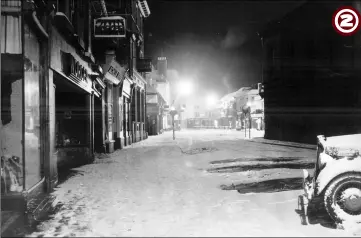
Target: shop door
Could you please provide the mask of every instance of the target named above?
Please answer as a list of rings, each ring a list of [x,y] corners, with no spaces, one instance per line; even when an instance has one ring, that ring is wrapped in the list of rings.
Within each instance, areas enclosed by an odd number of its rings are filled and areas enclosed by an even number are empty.
[[[96,152],[104,152],[103,141],[103,133],[102,108],[102,102],[101,98],[94,97],[94,144]]]

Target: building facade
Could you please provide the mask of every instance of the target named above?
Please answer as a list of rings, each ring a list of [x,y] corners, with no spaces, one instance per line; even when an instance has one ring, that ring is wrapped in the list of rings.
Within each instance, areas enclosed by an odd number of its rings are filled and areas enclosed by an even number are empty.
[[[147,2],[143,0],[119,0],[97,1],[67,0],[31,1],[1,0],[1,138],[1,189],[2,210],[19,212],[35,218],[43,207],[33,201],[39,201],[38,195],[52,191],[64,171],[71,167],[93,161],[95,152],[111,152],[146,138],[146,87],[145,73],[151,71],[151,60],[144,57],[143,22],[150,12]],[[109,31],[105,24],[112,24],[116,27]]]
[[[104,6],[98,2],[94,2],[95,11],[100,26],[110,20],[119,19],[120,23],[123,27],[119,34],[112,37],[107,36],[106,33],[95,35],[95,44],[93,48],[104,68],[113,79],[107,81],[106,94],[104,97],[105,125],[103,128],[103,143],[105,152],[111,153],[115,150],[147,138],[146,127],[146,86],[145,73],[151,72],[151,60],[144,57],[144,38],[143,27],[145,18],[149,17],[150,11],[147,2],[139,0],[109,0],[105,2]],[[106,14],[103,13],[105,7]],[[102,150],[100,145],[97,147]],[[117,78],[115,81],[114,74]]]
[[[159,92],[154,88],[153,87],[148,85],[146,102],[147,110],[147,122],[148,120],[147,127],[147,131],[149,135],[157,135],[162,133],[163,131],[163,118],[166,117],[166,113],[163,107],[167,104]]]
[[[152,78],[152,84],[156,91],[161,95],[164,100],[166,105],[170,106],[172,103],[170,84],[170,83],[167,76],[168,67],[167,69],[167,58],[165,57],[158,57],[157,60],[157,68],[153,71]],[[168,112],[167,110],[163,110],[163,122],[162,129],[166,130],[171,128],[172,126],[172,121],[171,116]]]
[[[252,128],[264,129],[264,99],[260,96],[261,84],[259,83],[251,87],[244,87],[238,90],[235,95],[236,106],[237,116],[236,128],[238,129],[245,128],[246,120],[249,120],[245,114],[243,109],[246,107],[250,107],[250,115],[252,119],[252,125],[251,123]],[[247,129],[249,126],[247,124]]]
[[[16,210],[23,214],[27,211],[30,218],[38,214],[42,207],[35,205],[39,194],[49,192],[57,185],[60,169],[66,166],[92,162],[94,154],[93,135],[94,122],[93,118],[95,94],[99,96],[99,92],[95,89],[97,84],[92,76],[94,72],[98,71],[95,63],[89,53],[89,39],[90,33],[85,30],[90,22],[90,14],[80,14],[90,9],[90,5],[86,3],[70,16],[69,11],[71,6],[55,1],[1,1],[2,5],[2,37],[1,41],[6,43],[2,44],[1,89],[1,125],[2,195],[2,210]],[[77,27],[72,26],[76,21]]]
[[[360,1],[333,2],[331,3],[308,1],[291,12],[282,19],[267,26],[267,30],[261,34],[264,50],[264,69],[263,73],[265,106],[265,137],[269,139],[284,140],[312,143],[316,143],[316,135],[323,134],[327,136],[334,135],[360,133],[361,129],[360,119],[361,115],[359,110],[361,101],[359,73],[361,56],[356,49],[360,46],[360,32],[351,37],[344,37],[335,32],[330,21],[335,11],[343,5],[349,4],[360,10]],[[318,19],[317,24],[311,23],[314,18]]]
[[[47,75],[48,62],[47,58],[48,52],[48,42],[49,36],[45,30],[47,19],[38,17],[43,12],[31,4],[26,4],[22,1],[1,1],[1,110],[1,195],[2,211],[13,210],[24,212],[31,200],[40,192],[48,190],[57,172],[52,170],[48,166],[51,160],[49,156],[49,143],[42,144],[47,138],[46,111],[42,109],[47,106],[46,97],[48,74]]]

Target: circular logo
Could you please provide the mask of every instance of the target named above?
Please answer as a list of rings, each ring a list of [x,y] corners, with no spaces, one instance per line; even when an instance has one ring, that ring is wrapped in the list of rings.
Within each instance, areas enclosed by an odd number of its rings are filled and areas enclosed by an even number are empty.
[[[355,8],[351,7],[347,6],[349,7],[343,7],[339,9],[334,13],[333,17],[332,24],[337,33],[338,33],[345,36],[349,36],[355,33],[359,30],[360,26],[360,18],[361,18],[359,13]]]

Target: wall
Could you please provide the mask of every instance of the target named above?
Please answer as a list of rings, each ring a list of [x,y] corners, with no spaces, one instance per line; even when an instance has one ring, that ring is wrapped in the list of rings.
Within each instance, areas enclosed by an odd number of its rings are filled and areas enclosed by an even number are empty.
[[[91,72],[91,69],[88,63],[81,58],[77,53],[77,52],[74,47],[67,43],[67,42],[59,32],[56,27],[52,28],[51,40],[52,44],[50,52],[51,57],[50,66],[52,69],[60,73],[62,72],[61,51],[68,53],[71,53],[75,60],[79,61],[83,67],[85,67],[88,72]],[[89,78],[88,83],[88,88],[92,85]]]
[[[359,57],[354,48],[344,47],[344,45],[353,45],[352,38],[343,37],[335,33],[329,20],[339,3],[332,4],[318,2],[303,6],[291,14],[281,22],[287,28],[278,32],[273,36],[265,39],[265,50],[268,54],[265,70],[265,118],[266,128],[265,137],[269,139],[284,140],[311,143],[316,143],[316,136],[322,134],[329,136],[361,132],[361,113],[359,109],[361,105],[361,84],[358,76],[360,71],[356,61]],[[310,25],[308,21],[315,18],[320,19],[317,24]],[[278,59],[273,59],[273,54]]]

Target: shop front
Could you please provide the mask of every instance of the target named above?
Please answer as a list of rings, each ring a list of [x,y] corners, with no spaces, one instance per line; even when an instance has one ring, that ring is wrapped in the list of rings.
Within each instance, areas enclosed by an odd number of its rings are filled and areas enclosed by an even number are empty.
[[[131,120],[130,115],[131,97],[132,85],[133,83],[131,79],[126,74],[122,87],[122,94],[120,98],[121,101],[122,99],[122,113],[123,117],[121,119],[123,127],[122,127],[124,146],[130,145],[132,144],[131,135]]]
[[[57,162],[59,169],[66,167],[87,163],[92,161],[93,157],[93,145],[92,116],[93,106],[92,81],[89,75],[90,71],[86,62],[82,61],[80,57],[74,53],[70,53],[62,51],[60,61],[62,65],[62,71],[59,72],[54,70],[53,79],[55,87],[55,108],[56,112],[55,121],[56,147]]]
[[[52,83],[52,91],[50,94],[51,117],[50,122],[53,127],[50,134],[54,134],[54,156],[59,170],[90,162],[93,160],[93,114],[94,108],[93,83],[91,78],[92,72],[92,63],[85,60],[79,51],[79,46],[71,44],[67,39],[65,34],[59,30],[63,27],[60,23],[56,23],[51,29],[50,47],[51,51],[49,79]]]
[[[105,139],[106,151],[107,153],[111,153],[118,149],[122,149],[122,135],[121,130],[122,126],[121,123],[120,111],[122,110],[122,106],[120,104],[121,97],[120,92],[126,70],[126,68],[121,66],[115,59],[114,51],[106,54],[106,63],[103,67],[105,73],[104,78],[106,84],[105,97],[105,131],[106,141]]]
[[[47,79],[47,46],[48,36],[36,15],[36,8],[28,10],[23,6],[22,10],[21,1],[2,2],[1,21],[2,32],[1,37],[1,126],[0,130],[1,152],[1,211],[17,211],[24,212],[28,207],[31,200],[48,189],[46,182],[50,180],[50,175],[46,168],[49,158],[46,154],[46,146],[47,142],[44,136],[47,126],[44,122],[46,110],[42,110],[45,106],[45,83]]]
[[[132,94],[131,110],[132,112],[131,119],[132,117],[132,128],[131,126],[132,134],[132,139],[133,143],[138,142],[146,138],[145,124],[146,102],[146,82],[140,73],[133,71],[134,77],[133,75],[134,88]]]
[[[147,109],[147,118],[148,122],[147,123],[148,127],[147,131],[149,135],[157,135],[161,132],[160,131],[162,120],[161,121],[160,111],[158,95],[157,93],[153,93],[151,94],[147,94],[147,105],[146,103]]]

